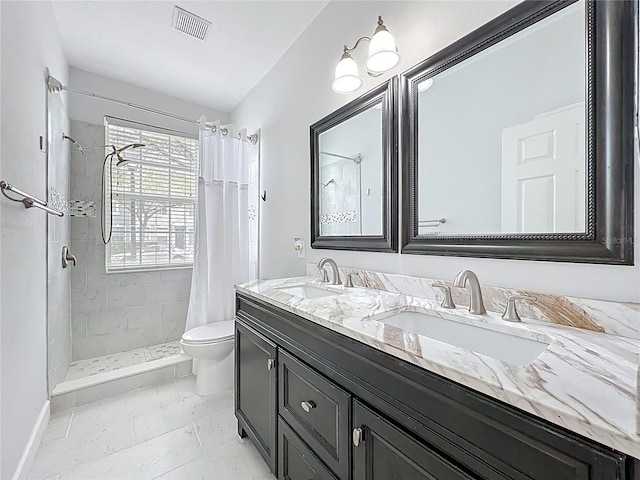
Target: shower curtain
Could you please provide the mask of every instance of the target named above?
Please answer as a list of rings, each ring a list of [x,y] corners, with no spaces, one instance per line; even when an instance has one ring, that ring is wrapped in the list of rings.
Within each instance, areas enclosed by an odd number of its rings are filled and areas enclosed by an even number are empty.
[[[200,156],[195,250],[190,298],[185,331],[209,323],[233,319],[235,312],[234,284],[248,281],[257,274],[257,220],[256,216],[257,198],[249,199],[249,189],[257,197],[257,147],[246,141],[246,130],[238,130],[232,125],[222,125],[214,123],[214,131],[206,127],[206,122],[203,116],[200,120]]]

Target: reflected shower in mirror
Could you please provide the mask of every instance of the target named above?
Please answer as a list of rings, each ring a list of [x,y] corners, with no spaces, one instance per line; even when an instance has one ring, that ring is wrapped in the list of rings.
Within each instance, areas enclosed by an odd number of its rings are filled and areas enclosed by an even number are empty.
[[[383,171],[382,152],[382,113],[381,105],[377,104],[319,135],[320,184],[320,231],[322,236],[382,235],[382,175]]]
[[[311,218],[312,248],[381,251],[397,251],[397,200],[396,196],[397,170],[397,123],[395,114],[397,79],[391,79],[323,118],[310,127],[311,173]]]
[[[473,235],[585,233],[586,203],[585,180],[586,152],[586,62],[585,2],[577,2],[465,60],[417,84],[418,218],[418,235]]]

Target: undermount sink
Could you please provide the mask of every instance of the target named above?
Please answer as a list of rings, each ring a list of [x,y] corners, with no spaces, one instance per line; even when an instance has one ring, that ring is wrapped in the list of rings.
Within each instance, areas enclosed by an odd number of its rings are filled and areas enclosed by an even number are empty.
[[[341,292],[332,291],[308,285],[302,285],[298,286],[288,287],[277,289],[283,292],[302,298],[309,299],[314,299],[332,296],[340,295]]]
[[[377,320],[388,325],[392,325],[408,331],[494,358],[516,365],[526,365],[531,363],[548,347],[548,343],[513,335],[439,317],[417,312],[405,312],[393,316]]]

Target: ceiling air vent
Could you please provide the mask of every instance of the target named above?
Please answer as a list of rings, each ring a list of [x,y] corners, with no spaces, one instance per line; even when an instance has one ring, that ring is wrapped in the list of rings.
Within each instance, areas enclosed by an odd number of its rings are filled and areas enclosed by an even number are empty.
[[[212,23],[196,15],[176,6],[174,12],[172,23],[172,26],[179,31],[188,34],[201,40],[205,40],[208,34],[209,28]]]

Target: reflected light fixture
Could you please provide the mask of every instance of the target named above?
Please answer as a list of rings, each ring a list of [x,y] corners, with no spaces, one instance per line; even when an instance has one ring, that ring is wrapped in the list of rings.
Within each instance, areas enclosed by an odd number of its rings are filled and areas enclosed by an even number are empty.
[[[433,84],[433,78],[429,78],[419,83],[417,88],[420,93],[425,91],[429,89]]]
[[[390,33],[384,24],[381,16],[379,16],[377,26],[372,37],[360,37],[352,48],[344,45],[343,53],[336,67],[332,88],[335,93],[345,94],[357,90],[362,84],[362,80],[360,79],[358,66],[351,56],[350,53],[356,49],[362,41],[369,41],[368,59],[365,62],[365,68],[368,74],[373,77],[378,76],[398,65],[401,58],[398,52],[394,37]]]

